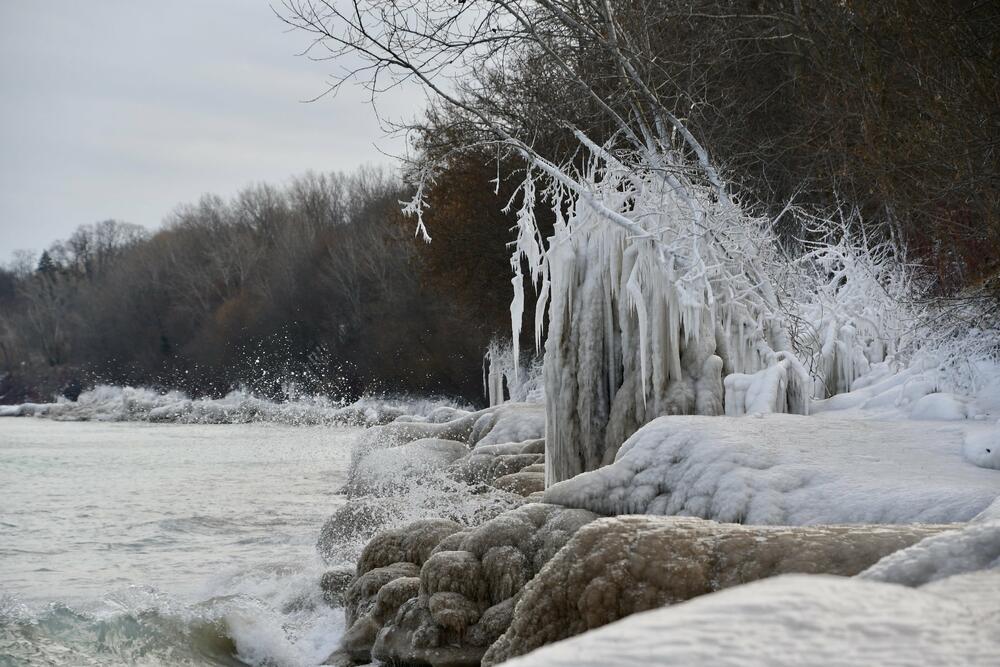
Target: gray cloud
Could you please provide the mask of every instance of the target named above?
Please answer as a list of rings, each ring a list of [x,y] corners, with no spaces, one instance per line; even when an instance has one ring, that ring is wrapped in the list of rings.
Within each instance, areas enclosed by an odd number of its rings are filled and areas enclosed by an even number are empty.
[[[77,225],[114,217],[154,228],[175,206],[211,191],[226,196],[255,181],[280,183],[307,170],[349,170],[360,164],[389,162],[379,151],[395,154],[404,150],[402,138],[385,136],[362,88],[345,86],[339,95],[308,104],[301,102],[323,92],[332,63],[316,63],[294,56],[307,44],[305,35],[288,32],[265,0],[170,0],[105,0],[90,2],[75,0],[5,0],[0,6],[0,203],[0,263],[17,248],[40,249],[69,234]],[[380,112],[390,117],[414,117],[423,103],[411,91],[399,90],[380,102]]]

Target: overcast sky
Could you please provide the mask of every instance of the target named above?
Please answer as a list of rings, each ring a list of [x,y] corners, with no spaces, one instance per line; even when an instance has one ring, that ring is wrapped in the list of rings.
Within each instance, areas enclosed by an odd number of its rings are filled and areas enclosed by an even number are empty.
[[[315,63],[295,55],[308,43],[305,34],[289,32],[273,14],[268,0],[0,0],[0,262],[8,262],[14,249],[39,250],[68,235],[80,224],[114,218],[155,228],[174,207],[209,192],[229,196],[245,185],[262,181],[281,183],[304,171],[349,170],[363,163],[392,163],[378,151],[400,154],[403,140],[385,137],[360,87],[343,88],[339,95],[308,104],[301,102],[322,92],[333,63]],[[379,107],[387,115],[410,119],[417,114],[423,102],[400,92]]]

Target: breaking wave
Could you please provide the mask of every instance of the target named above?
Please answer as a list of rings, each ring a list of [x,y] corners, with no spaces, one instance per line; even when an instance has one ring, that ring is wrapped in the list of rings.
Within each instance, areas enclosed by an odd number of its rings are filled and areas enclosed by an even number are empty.
[[[343,610],[324,603],[319,585],[322,569],[319,559],[302,567],[265,567],[217,582],[216,594],[194,604],[181,601],[151,587],[133,586],[107,595],[98,603],[82,609],[60,602],[33,609],[13,596],[0,596],[0,665],[101,665],[252,665],[256,666],[320,664],[335,648],[343,626]]]
[[[61,398],[51,403],[28,403],[0,407],[0,417],[31,416],[70,421],[166,422],[192,424],[224,424],[266,422],[293,425],[354,425],[367,426],[388,423],[401,416],[410,415],[420,418],[429,418],[440,408],[467,408],[451,400],[442,398],[384,397],[368,396],[351,403],[339,402],[323,396],[298,396],[286,401],[275,401],[259,397],[242,390],[234,390],[221,399],[192,398],[180,391],[159,392],[151,389],[105,385],[99,385],[93,389],[82,393],[76,402]]]

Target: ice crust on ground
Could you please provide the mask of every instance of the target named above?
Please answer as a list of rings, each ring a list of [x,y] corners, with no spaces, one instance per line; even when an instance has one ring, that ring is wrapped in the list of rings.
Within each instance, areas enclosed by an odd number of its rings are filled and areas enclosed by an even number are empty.
[[[412,415],[414,419],[426,420],[443,413],[452,416],[456,413],[468,414],[452,401],[444,399],[364,397],[350,404],[334,401],[322,396],[301,396],[279,402],[258,397],[238,389],[219,399],[202,398],[194,399],[179,391],[159,392],[151,389],[105,385],[99,385],[93,389],[81,393],[76,402],[61,398],[54,403],[29,403],[0,407],[0,417],[32,416],[71,421],[132,421],[194,423],[198,424],[268,422],[296,425],[326,425],[341,424],[362,425],[385,424],[405,415]]]
[[[971,465],[962,457],[962,431],[945,423],[892,422],[774,414],[756,418],[665,416],[650,423],[623,444],[613,464],[547,488],[544,501],[611,515],[636,513],[692,516],[723,521],[762,524],[965,522],[989,506],[1000,493],[1000,473]]]
[[[943,526],[915,525],[898,526],[866,525],[792,527],[784,526],[746,526],[679,517],[627,516],[597,520],[583,527],[524,589],[509,630],[488,650],[483,664],[492,665],[552,643],[607,624],[635,613],[676,603],[748,582],[787,573],[855,575],[892,552],[949,529]]]
[[[1000,664],[1000,572],[996,571],[955,577],[916,589],[885,583],[820,575],[784,575],[711,594],[677,605],[641,613],[573,638],[552,644],[505,663],[511,667],[608,667],[644,664],[692,667],[730,665],[745,667],[829,667],[833,665],[963,666]]]

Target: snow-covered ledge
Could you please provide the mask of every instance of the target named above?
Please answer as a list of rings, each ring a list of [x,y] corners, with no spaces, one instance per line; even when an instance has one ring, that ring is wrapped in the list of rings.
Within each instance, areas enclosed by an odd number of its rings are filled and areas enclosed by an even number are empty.
[[[949,422],[884,421],[773,414],[756,417],[662,416],[639,430],[621,448],[613,464],[548,487],[544,501],[607,515],[632,514],[685,515],[730,522],[769,524],[955,522],[970,520],[990,505],[1000,493],[1000,473],[973,465],[962,456],[964,428]]]

